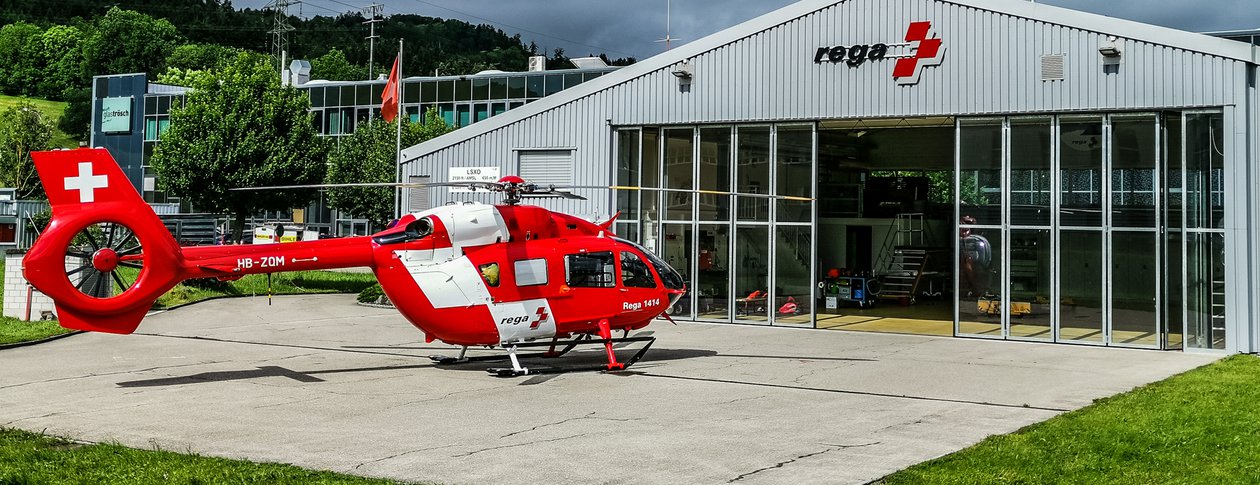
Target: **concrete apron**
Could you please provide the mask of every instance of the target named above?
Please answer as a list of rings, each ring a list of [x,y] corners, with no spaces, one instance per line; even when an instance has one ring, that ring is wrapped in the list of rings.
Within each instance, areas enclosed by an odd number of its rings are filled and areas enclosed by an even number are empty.
[[[449,346],[430,344],[395,312],[355,306],[353,296],[278,296],[270,307],[263,297],[211,301],[148,317],[135,336],[88,334],[0,353],[0,425],[91,441],[272,462],[401,480],[449,483],[864,483],[913,464],[959,450],[993,434],[1007,433],[1108,396],[1214,361],[1210,355],[846,332],[658,322],[647,328],[660,338],[646,358],[624,375],[584,373],[504,379],[487,376],[483,364],[437,368],[426,356],[456,350]],[[603,353],[595,348],[567,355],[564,364],[598,363]]]

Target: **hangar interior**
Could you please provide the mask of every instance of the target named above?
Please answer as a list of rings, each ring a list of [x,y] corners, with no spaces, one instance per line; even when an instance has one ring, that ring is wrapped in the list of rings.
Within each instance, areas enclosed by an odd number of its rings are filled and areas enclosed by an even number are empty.
[[[671,315],[696,320],[932,335],[952,335],[1154,348],[1212,348],[1224,346],[1223,116],[1219,110],[1152,113],[1067,114],[966,118],[940,117],[817,121],[812,123],[621,127],[616,130],[616,184],[641,190],[617,190],[618,233],[657,251],[688,280],[691,291],[671,309]]]

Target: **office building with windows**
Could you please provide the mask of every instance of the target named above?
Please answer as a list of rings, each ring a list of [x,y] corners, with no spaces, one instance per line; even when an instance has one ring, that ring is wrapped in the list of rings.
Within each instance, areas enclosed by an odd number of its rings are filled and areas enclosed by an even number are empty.
[[[93,82],[93,108],[90,146],[108,148],[146,200],[153,203],[179,202],[156,189],[156,175],[147,162],[162,134],[169,128],[171,109],[182,105],[187,88],[150,83],[144,73],[94,77]],[[452,127],[465,127],[616,71],[617,67],[597,66],[579,69],[521,72],[489,71],[473,75],[406,78],[403,83],[403,109],[415,122],[431,107]],[[297,88],[309,96],[315,125],[323,136],[338,137],[352,133],[358,125],[380,118],[381,95],[387,80],[340,82],[313,80],[298,84]],[[317,204],[309,210],[307,223],[322,230],[340,235],[367,233],[367,221],[341,217]]]

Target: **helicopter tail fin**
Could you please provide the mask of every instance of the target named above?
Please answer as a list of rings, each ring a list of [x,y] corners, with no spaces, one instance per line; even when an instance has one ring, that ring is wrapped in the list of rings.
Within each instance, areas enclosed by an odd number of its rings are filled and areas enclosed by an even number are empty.
[[[23,273],[33,286],[55,301],[59,323],[66,328],[114,333],[132,333],[158,296],[175,285],[181,256],[179,246],[153,210],[138,194],[130,180],[105,149],[78,149],[31,153],[51,207],[52,219],[24,258]]]

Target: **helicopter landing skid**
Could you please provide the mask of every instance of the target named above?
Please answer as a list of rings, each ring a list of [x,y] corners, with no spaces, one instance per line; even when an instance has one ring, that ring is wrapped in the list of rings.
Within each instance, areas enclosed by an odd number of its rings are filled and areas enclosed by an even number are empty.
[[[571,341],[563,342],[553,340],[548,343],[529,343],[517,344],[517,346],[540,346],[547,345],[551,348],[544,352],[538,352],[526,354],[519,354],[518,357],[526,357],[555,358],[564,355],[581,343],[589,339],[591,335],[582,335]],[[459,356],[455,357],[444,355],[432,355],[428,358],[440,365],[451,365],[471,362],[498,361],[508,357],[503,355],[494,355],[466,357],[467,346],[461,349]],[[562,349],[556,350],[556,345],[565,345]]]
[[[516,377],[528,375],[555,374],[574,372],[611,372],[625,370],[643,357],[655,341],[656,337],[624,337],[620,338],[595,339],[591,338],[579,339],[569,342],[565,352],[578,345],[604,345],[610,355],[610,362],[605,364],[582,366],[552,366],[527,368],[520,365],[516,351],[516,347],[536,347],[550,344],[542,342],[532,342],[513,345],[507,348],[507,358],[513,363],[512,367],[496,368],[486,368],[487,373],[499,377]],[[647,342],[645,346],[640,349],[624,362],[617,362],[612,352],[612,345],[633,342]]]
[[[436,355],[429,357],[440,365],[451,365],[472,362],[511,360],[512,367],[496,367],[486,369],[488,373],[501,377],[512,377],[539,374],[552,374],[572,372],[616,371],[623,370],[641,359],[655,341],[656,337],[629,337],[601,339],[593,338],[588,334],[566,342],[527,342],[506,346],[507,355],[495,355],[466,357],[462,350],[459,357],[454,357]],[[648,343],[624,362],[617,362],[613,360],[607,364],[571,367],[550,366],[527,368],[520,365],[519,358],[526,357],[556,358],[567,353],[579,345],[603,345],[611,352],[612,344],[646,342]],[[549,351],[524,354],[517,354],[518,348],[550,347]],[[565,345],[562,349],[556,350],[556,345]]]

